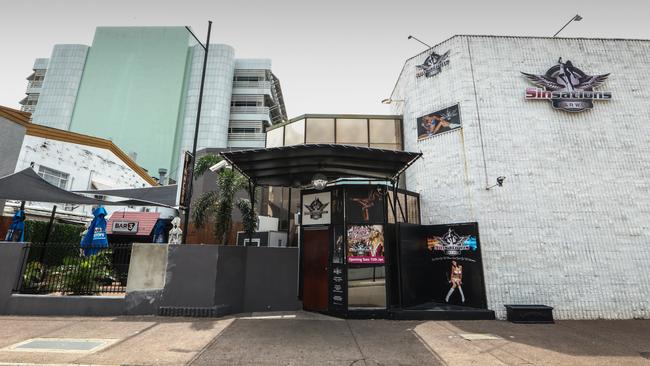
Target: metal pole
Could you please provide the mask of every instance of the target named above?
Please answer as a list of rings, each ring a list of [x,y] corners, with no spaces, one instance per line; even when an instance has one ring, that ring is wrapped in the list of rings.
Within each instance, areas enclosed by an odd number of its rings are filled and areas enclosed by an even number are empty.
[[[420,40],[414,36],[410,35],[409,34],[408,39],[413,39],[420,43],[424,45],[429,49],[432,48],[431,46]]]
[[[249,178],[249,196],[251,204],[251,215],[254,216],[254,211],[255,193],[254,195],[255,186]],[[252,243],[252,231],[250,231],[248,237],[249,235],[249,245],[253,244]]]
[[[44,264],[46,245],[49,239],[53,224],[57,207],[58,206],[54,205],[51,214],[50,220],[47,227],[46,231],[45,236],[41,250],[39,261],[42,264]]]
[[[182,243],[186,245],[186,240],[188,231],[191,201],[193,188],[194,170],[196,159],[196,153],[198,136],[201,112],[204,87],[208,55],[210,39],[212,21],[208,22],[207,40],[205,46],[203,46],[204,50],[204,56],[201,79],[198,103],[196,120],[192,152],[192,162],[190,166],[189,183],[187,197],[189,197],[185,211],[185,217],[183,229],[183,239]]]
[[[580,20],[583,18],[578,19],[576,18],[580,16],[578,15],[576,15],[570,19],[565,25],[552,36],[552,38],[554,38],[565,28],[573,21],[576,20]]]
[[[48,242],[50,234],[52,229],[53,223],[55,217],[57,206],[58,205],[54,205],[52,210],[51,215],[47,228],[44,240],[44,245]]]
[[[398,183],[397,179],[392,180],[393,188],[393,209],[395,237],[395,244],[394,248],[396,249],[393,257],[396,263],[395,267],[397,271],[398,304],[401,309],[402,306],[402,291],[401,272],[400,253],[401,245],[399,241],[400,236],[398,231],[399,229],[397,213],[397,187]]]

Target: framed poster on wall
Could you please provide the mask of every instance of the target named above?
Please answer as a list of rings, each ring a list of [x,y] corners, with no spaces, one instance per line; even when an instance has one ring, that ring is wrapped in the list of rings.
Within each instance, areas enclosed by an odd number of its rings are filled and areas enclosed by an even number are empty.
[[[349,223],[384,223],[384,199],[385,191],[382,187],[376,186],[362,186],[362,188],[347,188],[346,216],[346,221]]]
[[[423,140],[444,132],[447,132],[461,127],[461,123],[459,106],[457,103],[456,105],[431,113],[421,117],[417,118],[418,140]]]
[[[349,225],[347,232],[347,262],[357,264],[384,264],[384,247],[385,249],[383,225]]]
[[[327,225],[331,223],[331,192],[319,192],[321,193],[308,194],[302,195],[302,225]]]

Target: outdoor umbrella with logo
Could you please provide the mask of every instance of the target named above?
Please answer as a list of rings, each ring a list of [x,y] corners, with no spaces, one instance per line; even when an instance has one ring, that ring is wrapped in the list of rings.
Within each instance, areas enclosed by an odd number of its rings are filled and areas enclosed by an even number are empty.
[[[7,241],[20,242],[24,242],[25,214],[23,210],[17,211],[12,220],[12,222],[6,236],[5,240]]]
[[[90,224],[86,233],[81,242],[81,246],[83,249],[85,256],[91,256],[96,254],[99,252],[99,248],[104,248],[108,247],[108,243],[106,231],[107,222],[105,218],[107,211],[101,206],[96,209],[93,212],[94,217]]]

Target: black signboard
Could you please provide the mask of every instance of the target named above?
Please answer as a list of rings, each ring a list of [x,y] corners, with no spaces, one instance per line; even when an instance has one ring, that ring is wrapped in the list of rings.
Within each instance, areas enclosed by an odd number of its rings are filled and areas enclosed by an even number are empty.
[[[332,209],[331,220],[332,224],[338,224],[343,223],[343,208],[344,204],[343,195],[343,190],[339,189],[335,189],[331,191],[331,211]]]
[[[465,224],[433,225],[425,226],[427,247],[430,256],[432,268],[432,280],[433,301],[443,303],[479,308],[487,308],[481,254],[477,223],[467,223]]]
[[[418,140],[426,139],[440,133],[450,131],[461,127],[461,123],[459,106],[458,104],[432,113],[431,113],[421,117],[417,118]]]
[[[345,233],[344,226],[340,225],[334,225],[331,232],[333,236],[331,243],[331,249],[330,251],[332,258],[330,262],[329,280],[330,278],[329,291],[329,312],[333,314],[344,314],[347,309],[347,270],[345,262]]]
[[[384,223],[384,202],[385,188],[378,186],[362,186],[362,188],[347,188],[346,216],[346,223]]]

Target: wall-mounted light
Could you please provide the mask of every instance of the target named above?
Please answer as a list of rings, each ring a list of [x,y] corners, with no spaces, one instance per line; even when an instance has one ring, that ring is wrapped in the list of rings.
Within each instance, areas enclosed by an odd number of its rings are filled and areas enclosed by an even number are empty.
[[[491,186],[486,187],[486,190],[491,190],[489,189],[499,186],[497,187],[502,187],[504,182],[506,178],[505,176],[500,176],[496,178],[496,184],[495,184]]]
[[[314,188],[318,190],[321,190],[325,188],[328,182],[327,177],[322,174],[318,173],[313,176],[313,177],[311,182]]]
[[[381,100],[382,105],[383,104],[390,104],[400,102],[405,102],[405,100],[399,100],[388,98]]]

